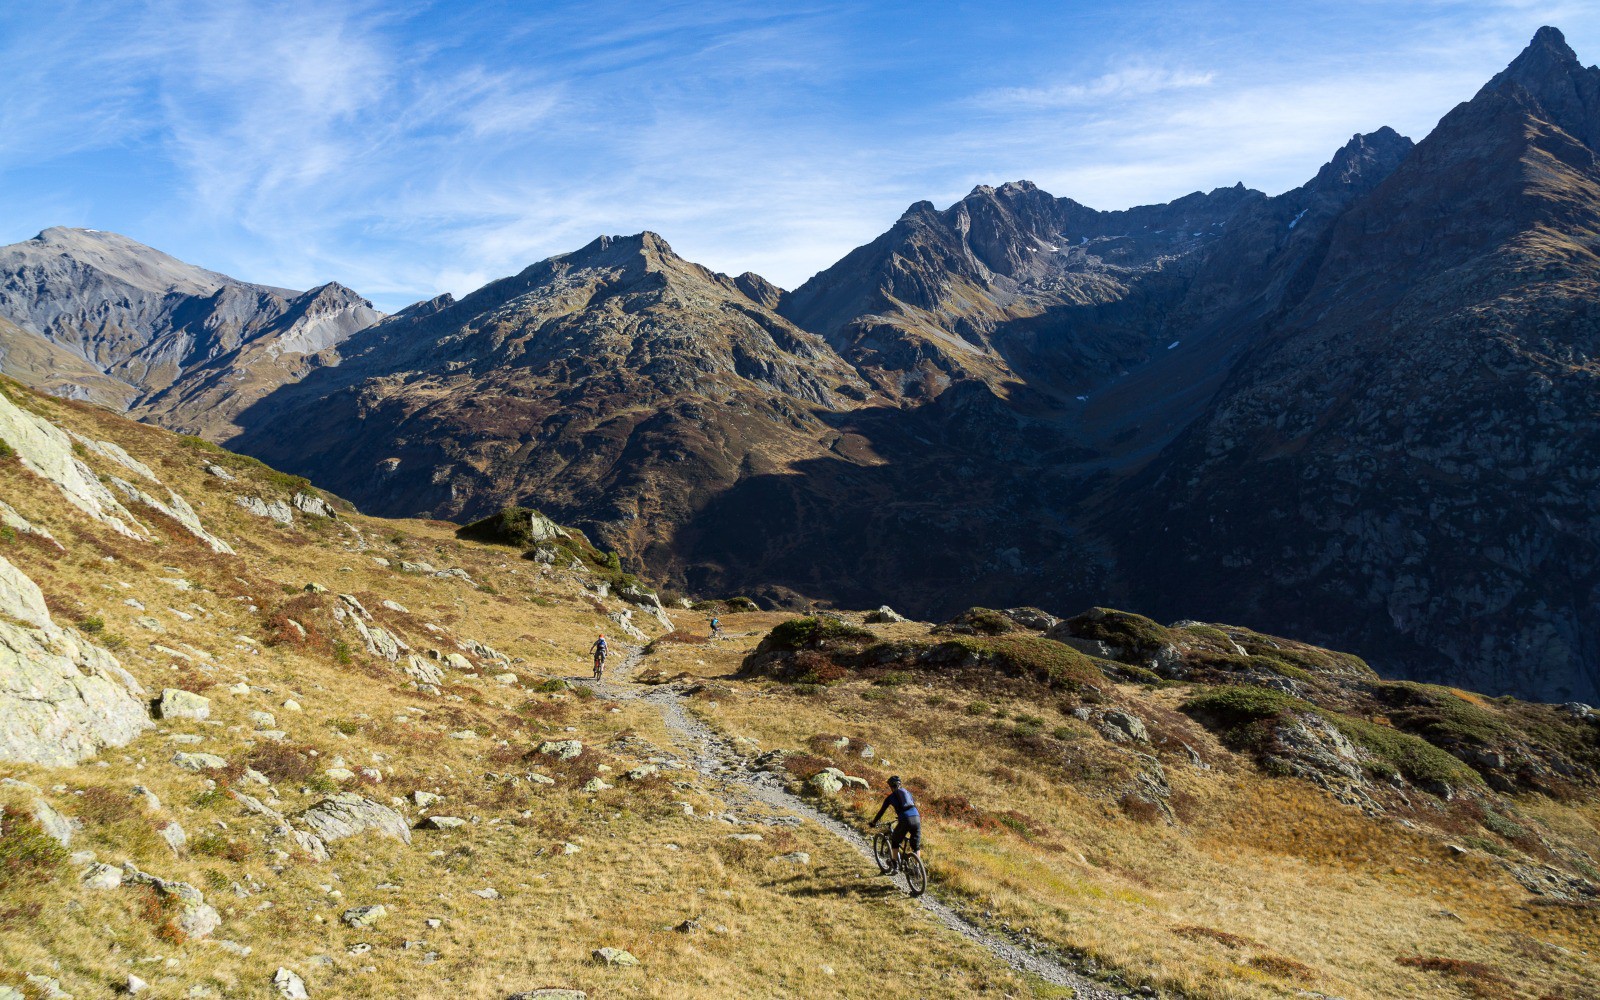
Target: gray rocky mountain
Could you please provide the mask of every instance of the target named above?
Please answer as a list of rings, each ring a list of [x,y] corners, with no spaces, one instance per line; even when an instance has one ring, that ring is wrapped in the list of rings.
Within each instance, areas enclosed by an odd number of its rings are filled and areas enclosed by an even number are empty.
[[[1600,162],[1593,144],[1600,113],[1600,69],[1583,67],[1555,29],[1544,29],[1510,67],[1454,111],[1379,184],[1339,215],[1297,301],[1261,330],[1202,414],[1146,472],[1117,488],[1098,516],[1113,529],[1123,583],[1154,611],[1191,599],[1201,616],[1219,607],[1285,628],[1299,622],[1418,674],[1554,700],[1593,699],[1600,690],[1600,329]]]
[[[226,436],[231,413],[265,392],[304,373],[299,359],[326,350],[383,316],[364,299],[335,283],[305,292],[247,283],[185,263],[119,234],[83,229],[51,228],[31,240],[0,249],[0,317],[9,322],[0,331],[0,371],[52,391],[106,405],[184,431]],[[222,382],[233,386],[228,392],[207,391]]]
[[[131,251],[105,236],[41,235],[75,247],[41,264],[39,247],[0,261],[0,350],[8,366],[54,377],[53,390],[119,400],[141,418],[208,435],[346,495],[374,513],[474,519],[509,505],[535,506],[583,529],[657,579],[702,593],[750,593],[771,603],[890,604],[923,617],[944,617],[973,602],[1068,611],[1106,600],[1161,616],[1202,615],[1354,649],[1386,672],[1556,700],[1600,697],[1600,430],[1595,302],[1600,296],[1600,70],[1583,67],[1555,29],[1543,29],[1521,56],[1417,145],[1387,128],[1351,138],[1305,185],[1273,197],[1237,186],[1118,212],[1097,211],[1021,181],[977,189],[947,209],[916,203],[887,232],[789,293],[750,273],[731,278],[680,259],[654,233],[600,239],[457,299],[444,295],[371,325],[348,291],[331,285],[295,298]],[[75,358],[117,383],[75,384]]]
[[[817,415],[847,407],[868,395],[862,380],[821,339],[789,324],[761,303],[773,287],[752,274],[733,279],[679,258],[659,236],[649,232],[629,237],[602,237],[576,252],[551,258],[456,301],[448,295],[407,309],[340,345],[338,365],[320,368],[239,415],[246,432],[229,444],[315,473],[326,486],[375,510],[473,519],[516,500],[564,511],[630,554],[670,542],[658,534],[689,517],[711,497],[755,471],[775,471],[800,458],[824,455],[837,434]]]

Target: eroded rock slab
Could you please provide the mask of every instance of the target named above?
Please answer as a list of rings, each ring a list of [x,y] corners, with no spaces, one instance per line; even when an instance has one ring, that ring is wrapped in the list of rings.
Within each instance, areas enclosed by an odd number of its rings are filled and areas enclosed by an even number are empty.
[[[9,620],[0,619],[0,760],[58,766],[71,765],[95,754],[105,746],[123,746],[152,725],[142,698],[144,690],[109,652],[91,643],[77,631],[60,627],[53,622],[37,585],[11,563],[0,557],[0,614]]]

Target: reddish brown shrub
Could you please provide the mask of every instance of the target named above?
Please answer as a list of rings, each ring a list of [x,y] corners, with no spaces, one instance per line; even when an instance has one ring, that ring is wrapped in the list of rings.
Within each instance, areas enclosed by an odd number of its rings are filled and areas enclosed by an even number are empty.
[[[1163,819],[1163,813],[1159,806],[1137,795],[1130,793],[1122,796],[1119,803],[1120,808],[1124,815],[1137,822],[1149,824],[1153,824]]]
[[[251,751],[247,758],[249,766],[265,775],[275,783],[305,781],[317,773],[316,759],[310,755],[313,749],[310,745],[264,741]]]
[[[1174,928],[1172,934],[1191,940],[1211,940],[1233,950],[1257,945],[1254,941],[1246,937],[1202,926],[1191,925]]]
[[[1281,978],[1305,982],[1313,980],[1316,974],[1314,969],[1304,964],[1282,956],[1272,955],[1260,955],[1250,958],[1249,965],[1263,972]]]

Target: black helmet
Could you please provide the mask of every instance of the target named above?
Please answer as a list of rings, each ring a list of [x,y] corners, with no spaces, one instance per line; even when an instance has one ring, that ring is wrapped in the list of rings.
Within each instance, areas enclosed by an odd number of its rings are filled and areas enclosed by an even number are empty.
[[[899,787],[902,783],[902,779],[898,776],[891,776],[888,780],[888,784],[892,787]]]

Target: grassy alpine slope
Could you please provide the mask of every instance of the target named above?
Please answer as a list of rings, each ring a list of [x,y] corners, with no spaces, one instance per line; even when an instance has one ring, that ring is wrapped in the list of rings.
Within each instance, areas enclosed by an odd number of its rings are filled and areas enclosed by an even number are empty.
[[[75,433],[65,465],[84,464],[124,504],[118,529],[24,460],[40,446],[0,412],[0,559],[39,587],[58,649],[83,643],[109,652],[172,717],[64,767],[0,761],[0,995],[47,996],[43,978],[80,998],[119,995],[138,976],[153,997],[277,997],[280,968],[303,979],[311,997],[501,997],[546,986],[586,990],[590,996],[1063,996],[944,929],[819,825],[741,801],[714,775],[699,774],[656,707],[637,695],[662,681],[755,766],[775,769],[826,809],[859,821],[881,791],[809,792],[827,765],[873,780],[906,774],[928,812],[928,856],[937,888],[978,924],[1062,958],[1121,988],[1176,997],[1593,996],[1600,840],[1594,778],[1597,726],[1547,707],[1387,683],[1355,659],[1230,627],[1165,628],[1119,613],[1057,622],[977,610],[938,630],[707,606],[670,612],[671,627],[578,535],[533,522],[512,525],[511,546],[457,538],[456,525],[359,516],[337,500],[251,460],[3,382],[1,406]],[[633,675],[596,691],[572,681],[595,634],[647,646]],[[352,793],[381,828],[312,840],[318,803]],[[107,871],[129,863],[169,889],[126,881],[109,889]],[[221,920],[213,930],[172,882],[188,883]],[[637,966],[595,961],[600,947],[629,951]],[[5,632],[45,631],[7,612]],[[702,642],[716,612],[728,635]]]

